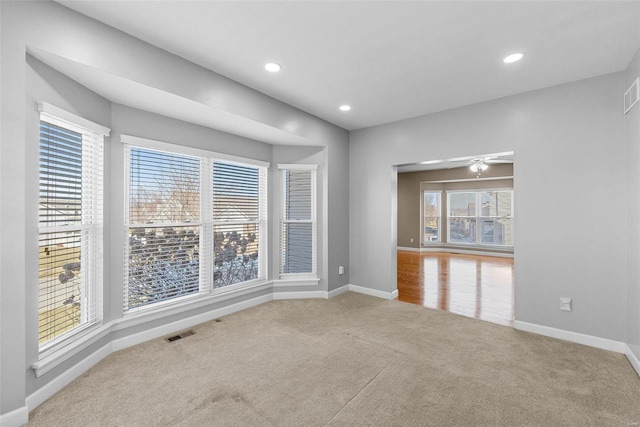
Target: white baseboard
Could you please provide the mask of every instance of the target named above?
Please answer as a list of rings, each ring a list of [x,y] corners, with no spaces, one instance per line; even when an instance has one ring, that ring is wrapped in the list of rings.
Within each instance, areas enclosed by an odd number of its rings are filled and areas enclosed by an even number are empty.
[[[635,370],[640,377],[640,360],[632,351],[629,347],[628,345],[625,345],[626,348],[624,353]]]
[[[619,353],[626,354],[628,347],[625,343],[608,339],[593,336],[549,327],[516,320],[514,323],[514,329],[533,333],[572,342]]]
[[[275,280],[273,282],[273,287],[296,287],[301,286],[299,287],[310,286],[317,286],[320,280],[319,278],[297,278],[293,277],[291,278]]]
[[[23,426],[28,423],[29,411],[27,405],[22,407],[14,410],[0,415],[0,426],[5,427],[19,427]]]
[[[112,343],[105,345],[64,372],[27,397],[26,401],[27,407],[30,411],[36,408],[63,388],[69,384],[107,356],[113,352]]]
[[[438,252],[458,254],[476,255],[485,256],[492,256],[508,258],[514,258],[514,254],[510,252],[486,251],[481,249],[469,249],[453,247],[424,247],[420,249],[420,252]]]
[[[25,407],[0,415],[0,425],[9,427],[25,425],[28,421],[28,413],[44,402],[107,356],[113,352],[173,333],[196,325],[217,318],[274,300],[309,298],[330,298],[351,291],[386,299],[393,299],[397,297],[398,291],[388,292],[376,290],[355,285],[346,285],[331,291],[275,292],[274,293],[260,296],[244,301],[183,319],[111,341],[61,374],[27,397]],[[113,331],[125,329],[127,328],[115,329]]]
[[[399,246],[398,245],[397,250],[402,251],[420,252],[421,252],[421,250],[420,248],[410,247],[403,247]]]
[[[135,334],[114,340],[99,349],[86,358],[67,370],[27,397],[25,409],[26,413],[25,421],[20,424],[14,424],[18,426],[25,424],[28,420],[28,412],[34,409],[110,354],[116,351],[173,333],[196,325],[217,318],[258,305],[268,302],[274,299],[271,294],[267,294],[234,304],[174,322]],[[5,418],[14,412],[2,415],[0,426],[5,426]],[[13,426],[8,421],[6,426]]]
[[[328,297],[331,298],[347,292],[349,291],[349,285],[343,285],[343,286],[328,292]]]
[[[328,299],[328,292],[324,291],[309,291],[287,292],[276,292],[274,291],[272,300],[280,300],[303,299],[320,298],[324,299]]]
[[[393,299],[397,298],[398,294],[398,290],[397,289],[392,292],[389,292],[377,290],[360,286],[349,284],[349,290],[352,291],[372,296],[385,299]]]

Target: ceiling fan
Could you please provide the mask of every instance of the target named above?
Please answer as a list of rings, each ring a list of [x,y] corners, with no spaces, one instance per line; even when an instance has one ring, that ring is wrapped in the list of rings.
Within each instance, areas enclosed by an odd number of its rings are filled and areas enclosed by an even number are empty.
[[[475,158],[467,162],[471,171],[476,173],[478,178],[480,177],[481,173],[487,170],[491,164],[509,163],[513,163],[513,160],[509,159],[501,159],[497,157],[493,157],[485,157]]]

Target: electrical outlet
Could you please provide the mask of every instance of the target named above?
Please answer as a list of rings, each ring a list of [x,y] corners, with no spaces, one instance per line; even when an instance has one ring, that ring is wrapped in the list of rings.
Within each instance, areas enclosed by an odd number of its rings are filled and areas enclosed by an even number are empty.
[[[566,311],[571,312],[572,310],[572,299],[570,298],[560,298],[561,304],[560,308],[562,311]]]
[[[412,238],[410,238],[410,242],[413,243],[414,239]]]
[[[338,270],[338,274],[341,275],[345,274],[344,273],[344,266],[339,266]]]

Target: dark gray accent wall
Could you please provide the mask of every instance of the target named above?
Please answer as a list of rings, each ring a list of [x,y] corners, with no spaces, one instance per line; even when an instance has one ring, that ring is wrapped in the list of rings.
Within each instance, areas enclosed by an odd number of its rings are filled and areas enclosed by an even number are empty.
[[[475,174],[469,171],[468,167],[403,173],[398,173],[398,185],[397,194],[398,200],[397,243],[399,247],[420,248],[421,244],[421,220],[420,216],[421,202],[421,183],[437,181],[455,181],[443,183],[432,183],[428,185],[428,189],[439,190],[451,190],[497,188],[513,188],[513,179],[494,179],[503,176],[513,177],[513,164],[494,164],[483,174],[481,178],[491,178],[491,180],[483,180],[474,179]],[[446,222],[441,231],[442,237],[446,236]],[[446,201],[443,196],[442,201],[443,207]],[[460,180],[468,180],[466,181],[454,182]]]

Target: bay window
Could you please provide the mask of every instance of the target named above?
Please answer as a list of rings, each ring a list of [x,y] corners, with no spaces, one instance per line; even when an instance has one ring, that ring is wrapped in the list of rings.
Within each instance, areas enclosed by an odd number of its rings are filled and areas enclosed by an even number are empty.
[[[151,307],[176,302],[210,293],[217,289],[233,285],[243,286],[266,278],[266,173],[268,164],[140,138],[122,135],[126,146],[127,184],[125,220],[126,224],[124,312],[136,311],[146,306]]]

